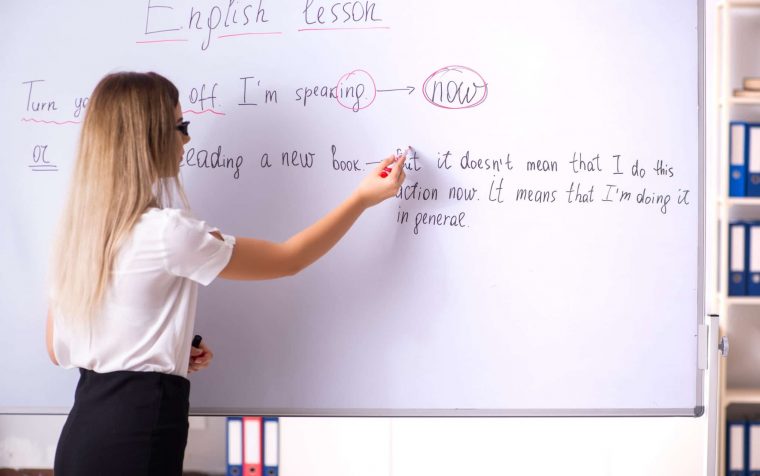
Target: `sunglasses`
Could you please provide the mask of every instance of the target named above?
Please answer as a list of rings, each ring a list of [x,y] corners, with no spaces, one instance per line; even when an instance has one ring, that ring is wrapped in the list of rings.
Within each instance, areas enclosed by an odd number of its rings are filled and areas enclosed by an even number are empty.
[[[190,121],[184,121],[176,125],[176,129],[186,136],[189,136],[188,129],[188,128]]]

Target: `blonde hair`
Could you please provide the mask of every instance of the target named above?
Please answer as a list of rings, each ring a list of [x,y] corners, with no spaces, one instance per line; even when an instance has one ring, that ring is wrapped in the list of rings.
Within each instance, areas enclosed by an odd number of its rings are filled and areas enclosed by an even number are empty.
[[[122,72],[108,75],[100,81],[91,95],[82,127],[77,158],[67,200],[65,204],[53,253],[51,284],[53,309],[68,320],[89,325],[100,308],[108,287],[115,258],[121,245],[143,213],[151,206],[160,207],[171,203],[175,191],[186,207],[187,201],[178,178],[181,140],[176,131],[175,109],[178,102],[178,91],[170,81],[155,73]]]

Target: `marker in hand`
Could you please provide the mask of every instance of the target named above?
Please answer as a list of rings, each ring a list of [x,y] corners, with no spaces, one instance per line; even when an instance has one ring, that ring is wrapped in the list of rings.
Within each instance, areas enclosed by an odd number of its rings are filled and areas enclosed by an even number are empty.
[[[414,153],[414,151],[411,146],[408,146],[404,154],[403,154],[407,160],[413,157]],[[386,178],[392,170],[392,168],[390,167],[386,167],[381,171],[380,175],[382,178]],[[397,161],[402,156],[400,155],[399,154],[396,158]]]
[[[195,335],[192,342],[192,347],[196,348],[200,348],[200,344],[202,340],[202,336],[198,335]]]
[[[188,373],[192,373],[196,371],[207,367],[213,357],[213,354],[206,346],[201,343],[202,339],[201,335],[195,335],[192,341],[191,346],[192,346],[191,350]]]

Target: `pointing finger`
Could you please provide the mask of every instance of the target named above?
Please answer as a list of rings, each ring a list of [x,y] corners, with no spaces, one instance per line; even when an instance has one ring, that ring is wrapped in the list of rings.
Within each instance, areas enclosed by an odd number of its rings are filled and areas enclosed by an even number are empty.
[[[406,156],[402,156],[396,163],[393,168],[391,175],[393,179],[398,180],[402,173],[404,173],[404,165],[406,160]]]
[[[382,160],[375,169],[375,172],[380,172],[384,169],[390,165],[396,160],[395,156],[391,155]]]

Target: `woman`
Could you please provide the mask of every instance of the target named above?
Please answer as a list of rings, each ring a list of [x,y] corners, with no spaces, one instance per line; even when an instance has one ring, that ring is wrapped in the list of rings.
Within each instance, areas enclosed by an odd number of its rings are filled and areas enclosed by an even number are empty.
[[[314,224],[282,243],[225,235],[181,209],[169,208],[175,195],[188,207],[178,176],[184,145],[190,140],[175,85],[156,73],[115,73],[102,79],[91,95],[82,128],[78,156],[53,258],[51,303],[47,327],[47,347],[52,362],[67,368],[81,368],[73,406],[62,431],[55,458],[55,475],[181,475],[187,432],[189,383],[187,373],[207,366],[212,354],[203,343],[198,356],[190,356],[198,283],[207,285],[216,277],[244,280],[268,279],[292,275],[313,263],[336,244],[365,209],[395,195],[405,177],[402,157],[388,174],[382,171],[395,160],[392,156],[382,161],[344,202]]]

